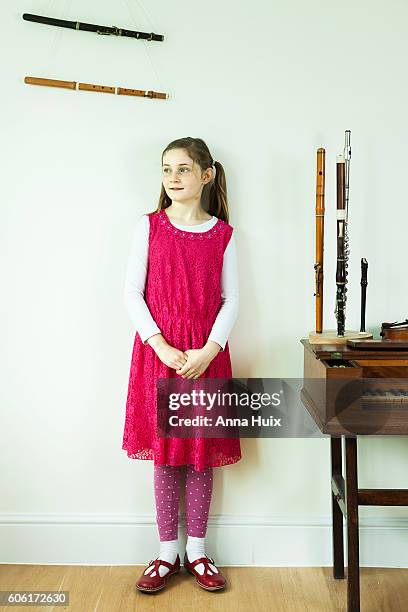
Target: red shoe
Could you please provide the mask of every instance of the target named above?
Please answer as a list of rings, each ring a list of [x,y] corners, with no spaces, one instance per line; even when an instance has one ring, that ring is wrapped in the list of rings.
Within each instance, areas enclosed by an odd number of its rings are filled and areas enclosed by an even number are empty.
[[[212,591],[223,589],[226,585],[226,580],[218,569],[218,573],[214,573],[209,566],[209,561],[215,566],[214,560],[207,556],[202,557],[190,563],[187,556],[187,551],[184,557],[184,566],[187,571],[196,577],[196,582],[203,588],[207,590]],[[202,576],[195,568],[199,563],[203,563],[205,567]]]
[[[167,580],[170,576],[179,572],[180,570],[180,559],[178,553],[174,565],[158,558],[155,560],[151,560],[144,570],[138,581],[136,583],[136,588],[144,592],[155,592],[163,589],[166,585]],[[159,571],[160,564],[170,569],[164,576],[160,576]],[[146,576],[144,571],[151,565],[155,565]]]

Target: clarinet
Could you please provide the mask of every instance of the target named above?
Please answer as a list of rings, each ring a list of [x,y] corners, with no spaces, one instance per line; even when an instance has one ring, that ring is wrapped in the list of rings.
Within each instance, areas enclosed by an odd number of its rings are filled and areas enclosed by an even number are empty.
[[[316,223],[316,262],[314,268],[315,272],[316,302],[316,333],[322,333],[323,321],[323,265],[324,243],[324,219],[325,209],[324,205],[325,189],[325,148],[319,148],[317,152],[316,198],[316,207],[315,211]]]
[[[368,283],[367,278],[368,263],[366,259],[362,257],[361,262],[361,319],[361,323],[360,332],[366,332],[365,325],[366,300],[366,291]]]
[[[337,257],[336,280],[337,289],[336,296],[336,306],[335,311],[337,322],[337,335],[343,337],[345,330],[345,289],[346,281],[345,258],[345,223],[346,219],[345,198],[345,161],[343,155],[338,155],[336,163],[337,179]]]
[[[164,36],[159,34],[136,31],[119,28],[115,26],[104,26],[75,21],[70,21],[32,14],[24,13],[22,17],[25,20],[33,22],[56,26],[77,30],[81,30],[90,32],[94,32],[101,35],[109,35],[122,36],[140,39],[144,39],[148,41],[164,41]]]

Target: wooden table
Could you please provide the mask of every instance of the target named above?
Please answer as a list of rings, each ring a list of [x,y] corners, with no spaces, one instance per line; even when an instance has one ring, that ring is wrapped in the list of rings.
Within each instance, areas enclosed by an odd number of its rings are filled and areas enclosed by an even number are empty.
[[[346,519],[348,548],[347,595],[347,612],[360,612],[359,549],[359,518],[358,510],[360,505],[381,506],[408,506],[408,489],[359,489],[358,483],[357,440],[359,435],[408,435],[408,406],[402,399],[397,402],[383,402],[376,411],[374,419],[376,425],[373,429],[373,412],[363,410],[361,401],[354,408],[354,414],[358,416],[345,424],[344,417],[339,410],[335,411],[329,404],[332,399],[329,388],[325,388],[325,381],[331,379],[338,383],[342,379],[368,381],[379,388],[385,385],[387,378],[399,379],[401,388],[406,390],[408,379],[408,350],[396,350],[388,352],[371,350],[352,349],[344,345],[312,345],[306,340],[301,340],[304,347],[304,385],[301,395],[301,399],[321,431],[330,435],[331,455],[332,529],[333,555],[333,575],[335,579],[344,579],[343,515]],[[343,446],[345,446],[345,475],[343,475]],[[320,385],[312,384],[319,379]],[[322,402],[321,391],[324,397]]]

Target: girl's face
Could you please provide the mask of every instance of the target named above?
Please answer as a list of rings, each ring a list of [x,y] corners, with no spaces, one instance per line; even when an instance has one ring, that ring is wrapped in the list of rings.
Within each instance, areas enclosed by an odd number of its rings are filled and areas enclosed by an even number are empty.
[[[205,184],[211,181],[213,177],[213,172],[211,167],[203,172],[198,164],[191,159],[185,149],[173,149],[166,152],[163,157],[162,176],[163,185],[167,194],[172,201],[177,201],[186,204],[192,203],[200,200],[202,190]]]

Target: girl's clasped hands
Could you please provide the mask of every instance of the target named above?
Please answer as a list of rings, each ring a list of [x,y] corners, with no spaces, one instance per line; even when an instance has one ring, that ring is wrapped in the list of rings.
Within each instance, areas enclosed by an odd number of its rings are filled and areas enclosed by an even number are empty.
[[[190,349],[182,351],[166,343],[161,343],[154,349],[157,355],[162,362],[169,367],[175,369],[177,374],[186,379],[196,379],[206,370],[211,362],[220,350],[220,346],[216,342],[211,342],[200,349]]]

